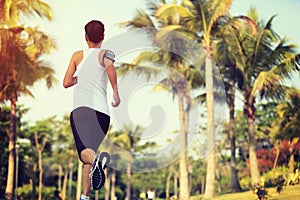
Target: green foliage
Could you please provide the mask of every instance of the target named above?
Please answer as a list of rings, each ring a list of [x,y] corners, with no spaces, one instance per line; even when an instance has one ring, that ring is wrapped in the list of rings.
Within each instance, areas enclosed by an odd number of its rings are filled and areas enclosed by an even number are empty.
[[[240,179],[240,184],[243,189],[248,190],[250,187],[251,189],[251,177],[249,176],[245,176],[244,178]]]
[[[295,169],[297,170],[293,173],[290,173],[287,180],[286,179],[286,184],[288,185],[292,185],[299,184],[300,182],[300,171],[299,169]]]
[[[32,186],[30,184],[26,184],[21,187],[20,186],[17,190],[18,199],[23,200],[36,200],[37,198],[37,196],[34,196],[32,189]],[[54,187],[44,187],[42,193],[43,199],[48,200],[54,200],[56,199],[54,195],[55,193],[56,188]],[[37,188],[36,189],[37,191]]]
[[[132,185],[133,193],[139,194],[143,191],[145,191],[151,188],[156,191],[157,196],[158,196],[165,192],[166,179],[167,175],[167,171],[164,169],[154,171],[145,173],[136,173],[132,175],[132,181],[131,179]]]
[[[23,187],[18,187],[17,192],[18,198],[22,199],[21,200],[25,199],[23,200],[27,199],[26,200],[28,199],[29,200],[37,198],[33,196],[32,190],[32,186],[30,184],[26,184],[26,185],[21,186]]]
[[[276,179],[276,192],[279,194],[282,192],[284,183],[285,181],[281,175]]]
[[[268,198],[268,192],[262,185],[258,183],[259,184],[255,184],[253,187],[253,192],[257,195],[257,199],[260,200],[267,200]]]
[[[287,180],[289,174],[289,170],[288,168],[283,166],[284,167],[278,167],[267,172],[263,174],[261,178],[265,187],[276,187],[281,184],[282,179],[283,180]]]

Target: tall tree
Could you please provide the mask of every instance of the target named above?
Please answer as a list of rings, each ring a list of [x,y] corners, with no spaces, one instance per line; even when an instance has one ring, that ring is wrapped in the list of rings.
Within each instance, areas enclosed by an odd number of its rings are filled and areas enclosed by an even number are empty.
[[[244,51],[244,56],[240,59],[244,60],[243,77],[244,82],[243,86],[244,108],[244,113],[247,117],[248,125],[249,150],[250,169],[252,184],[260,183],[260,174],[258,167],[256,153],[256,145],[254,124],[256,116],[255,102],[258,95],[262,98],[274,100],[279,100],[283,98],[286,92],[284,82],[285,79],[291,78],[291,73],[299,67],[300,57],[295,54],[295,44],[287,44],[288,41],[284,38],[281,38],[272,28],[272,23],[275,16],[271,17],[265,25],[260,21],[258,19],[255,9],[253,9],[249,12],[248,16],[256,22],[257,28],[257,33],[254,37],[250,38],[243,43],[242,48]]]
[[[38,0],[31,1],[29,0],[24,1],[18,0],[17,1],[1,0],[0,4],[1,8],[0,21],[1,43],[0,43],[2,63],[1,64],[1,85],[0,102],[9,101],[11,105],[10,129],[9,138],[9,155],[8,176],[6,190],[6,199],[12,199],[13,190],[15,163],[16,119],[16,105],[18,100],[18,96],[22,93],[32,95],[29,90],[28,86],[32,86],[38,79],[45,78],[47,81],[47,85],[50,86],[53,80],[53,71],[47,64],[42,62],[41,55],[48,53],[55,47],[54,43],[47,35],[35,28],[22,27],[18,26],[21,22],[21,15],[26,16],[30,15],[34,16],[45,17],[50,20],[52,16],[51,14],[50,7],[42,1]],[[39,44],[45,44],[42,46]]]
[[[212,198],[215,194],[215,150],[214,145],[215,141],[214,118],[214,79],[212,62],[211,58],[212,54],[212,40],[213,42],[212,33],[212,29],[214,24],[219,17],[227,14],[232,3],[232,0],[219,1],[215,0],[210,1],[198,0],[191,0],[193,6],[192,10],[194,15],[191,21],[195,24],[194,30],[197,35],[202,32],[202,36],[198,39],[200,39],[206,54],[205,69],[205,79],[206,95],[207,117],[207,129],[208,145],[211,149],[208,155],[207,161],[207,165],[206,186],[205,191],[204,198]]]
[[[238,17],[239,21],[232,25],[238,30],[232,32],[233,35],[239,31],[247,29],[246,35],[242,32],[244,35],[237,40],[230,42],[229,48],[235,48],[235,55],[232,60],[236,67],[241,71],[240,78],[242,81],[242,94],[244,98],[244,113],[247,117],[248,123],[249,151],[250,169],[252,181],[252,184],[259,183],[260,179],[260,173],[258,169],[256,154],[256,144],[254,123],[256,115],[255,102],[258,95],[262,98],[276,100],[280,100],[284,95],[286,86],[283,85],[283,80],[291,77],[291,73],[299,67],[299,56],[295,54],[295,45],[291,44],[287,44],[287,41],[284,37],[283,39],[273,30],[271,26],[274,16],[265,24],[260,21],[259,20],[255,9],[251,8],[248,14],[248,17],[242,16]]]
[[[195,41],[198,41],[203,48],[206,56],[205,63],[205,78],[206,96],[207,118],[207,133],[208,141],[207,143],[210,150],[208,154],[207,161],[207,174],[206,179],[205,198],[212,198],[215,194],[215,151],[214,147],[215,141],[214,118],[214,76],[214,72],[212,60],[212,55],[213,43],[214,39],[212,36],[213,31],[213,27],[217,19],[222,16],[227,14],[231,5],[233,0],[226,0],[222,1],[216,0],[191,0],[189,1],[182,1],[182,6],[173,4],[172,6],[166,7],[164,13],[170,13],[170,11],[175,9],[181,11],[178,13],[184,13],[186,21],[178,30],[182,29],[182,27],[186,31],[190,32]]]
[[[119,70],[128,71],[129,69],[136,68],[139,73],[143,70],[150,76],[158,72],[151,67],[140,67],[150,63],[159,66],[166,66],[171,68],[166,78],[162,80],[160,86],[154,87],[157,89],[166,89],[178,97],[179,118],[180,130],[180,151],[182,155],[179,162],[180,168],[180,199],[189,199],[188,168],[187,151],[187,138],[189,123],[189,113],[191,106],[191,98],[190,93],[191,89],[199,88],[200,86],[204,84],[200,73],[196,70],[194,66],[190,66],[188,58],[193,57],[196,53],[200,51],[198,48],[196,52],[190,51],[193,41],[186,37],[185,35],[175,31],[174,28],[175,28],[184,23],[182,15],[187,15],[175,9],[168,11],[169,6],[177,5],[177,3],[171,4],[167,4],[163,0],[161,5],[151,4],[149,10],[153,12],[149,14],[143,11],[139,11],[133,19],[124,23],[127,27],[143,31],[149,35],[150,39],[157,50],[150,51],[146,51],[137,56],[131,64],[125,65]]]
[[[235,124],[235,111],[236,91],[237,89],[242,90],[243,84],[243,77],[242,72],[244,65],[243,60],[239,59],[243,57],[242,42],[248,37],[252,35],[256,34],[256,26],[254,22],[249,18],[245,16],[236,16],[234,17],[224,16],[217,21],[215,37],[218,38],[215,46],[214,47],[213,59],[215,60],[220,69],[221,75],[222,73],[227,98],[226,101],[229,107],[229,133],[231,152],[230,160],[231,172],[231,188],[233,192],[237,192],[242,191],[238,179],[238,174],[236,160],[236,147]]]

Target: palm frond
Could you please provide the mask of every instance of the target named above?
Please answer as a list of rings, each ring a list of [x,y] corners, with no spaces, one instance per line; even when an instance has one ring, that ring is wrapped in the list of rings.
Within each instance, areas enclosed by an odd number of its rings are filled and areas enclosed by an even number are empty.
[[[273,88],[278,85],[280,84],[281,78],[279,75],[274,72],[274,69],[269,70],[271,71],[264,71],[260,72],[260,73],[256,79],[254,83],[253,88],[251,92],[251,96],[255,96],[257,92],[261,92],[262,90],[267,88],[269,89]]]
[[[138,55],[131,63],[134,65],[142,65],[146,63],[151,63],[155,65],[156,64],[161,64],[161,59],[160,52],[154,51],[144,51]]]
[[[162,82],[155,85],[154,86],[150,91],[153,92],[161,92],[161,91],[173,93],[174,92],[169,89],[173,86],[167,81],[166,80],[168,79],[165,79],[161,81]]]
[[[137,10],[137,13],[132,20],[127,21],[119,23],[119,26],[124,27],[122,26],[128,27],[135,30],[137,29],[148,28],[156,28],[155,24],[152,20],[150,16],[143,10]]]
[[[284,37],[276,47],[270,56],[270,62],[273,63],[275,69],[275,73],[279,74],[283,79],[291,79],[292,77],[292,72],[299,70],[300,61],[299,59],[299,55],[295,54],[294,53],[296,48],[296,44],[286,44],[287,41]]]
[[[25,27],[22,38],[22,42],[26,47],[26,51],[29,56],[33,59],[38,59],[40,55],[44,54],[48,54],[57,49],[56,44],[53,38],[43,32],[36,27]]]
[[[184,7],[181,6],[176,4],[164,4],[156,11],[155,16],[155,17],[163,19],[167,19],[171,16],[178,15],[182,17],[192,17],[193,15],[194,14]]]
[[[220,1],[218,0],[212,0],[211,3],[212,12],[208,18],[209,20],[207,24],[207,32],[210,33],[212,28],[214,24],[217,20],[218,18],[227,14],[228,13],[231,6],[233,2],[233,0],[224,0]],[[211,1],[207,1],[209,2]]]
[[[41,18],[45,18],[48,20],[52,20],[53,16],[50,6],[46,3],[40,0],[27,0],[16,4],[19,10],[23,10],[22,11],[25,16],[32,17],[32,16],[35,17],[37,16]]]
[[[256,23],[257,27],[260,27],[261,25],[259,20],[259,16],[257,11],[255,7],[251,6],[250,7],[247,13],[247,17],[248,17],[254,21]]]
[[[10,25],[18,25],[21,20],[20,16],[31,17],[36,17],[45,18],[48,20],[52,20],[53,17],[52,12],[50,6],[46,3],[40,0],[17,0],[15,1],[5,1],[6,4],[5,7],[6,8],[5,13],[6,18],[8,19],[7,22]]]
[[[157,67],[145,66],[128,63],[121,63],[119,67],[116,68],[117,73],[121,76],[124,76],[129,73],[132,73],[138,76],[145,76],[147,80],[149,80],[153,77],[154,78],[160,74],[161,74],[161,69]]]
[[[198,106],[200,104],[204,104],[206,101],[206,94],[205,93],[203,94],[198,95],[192,99],[191,104],[192,107]]]

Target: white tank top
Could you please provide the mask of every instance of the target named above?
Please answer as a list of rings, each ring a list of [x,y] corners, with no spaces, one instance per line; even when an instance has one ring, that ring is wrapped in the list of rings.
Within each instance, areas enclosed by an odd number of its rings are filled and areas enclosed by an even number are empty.
[[[108,115],[110,114],[107,102],[107,87],[108,77],[105,68],[99,64],[98,54],[99,55],[100,48],[90,48],[83,51],[83,59],[77,67],[76,73],[77,77],[77,82],[74,86],[73,103],[73,110],[79,107],[88,107]]]

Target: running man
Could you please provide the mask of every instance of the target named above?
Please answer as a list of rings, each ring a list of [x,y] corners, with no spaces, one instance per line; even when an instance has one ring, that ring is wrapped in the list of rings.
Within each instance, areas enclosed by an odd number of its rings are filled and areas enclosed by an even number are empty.
[[[107,101],[107,84],[109,79],[113,92],[113,99],[112,106],[116,107],[120,104],[120,100],[118,92],[117,77],[114,65],[115,57],[114,53],[109,50],[102,49],[101,45],[104,38],[104,26],[102,22],[97,20],[93,20],[85,25],[85,39],[89,48],[85,50],[76,51],[72,56],[64,78],[63,85],[66,88],[74,86],[73,101],[73,109],[70,115],[70,121],[73,134],[79,158],[83,164],[83,193],[79,200],[89,200],[89,194],[91,185],[95,191],[102,188],[105,182],[105,177],[104,170],[107,166],[110,160],[109,154],[105,152],[95,155],[108,130],[110,122],[110,118],[109,107]]]

